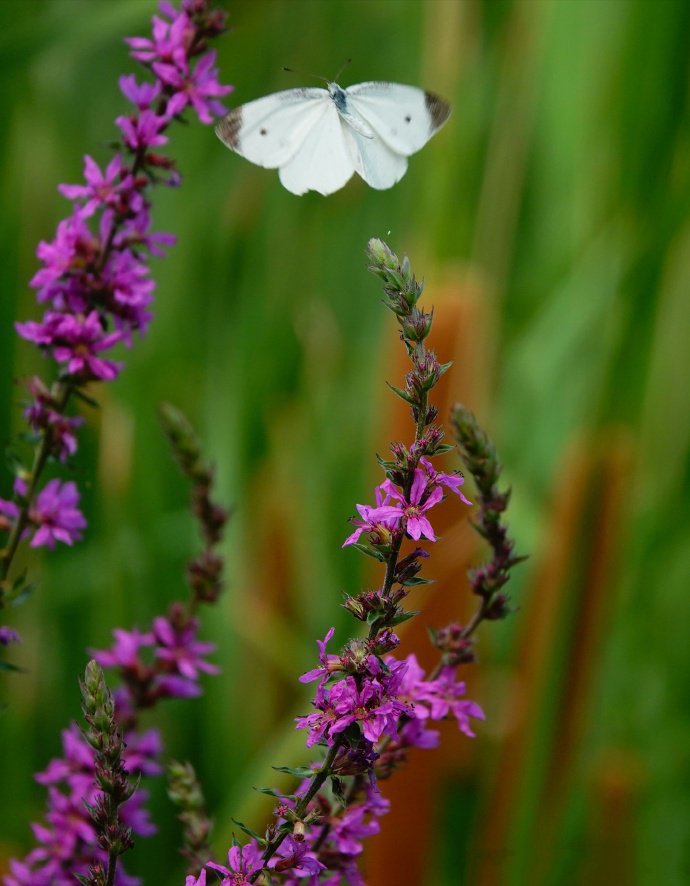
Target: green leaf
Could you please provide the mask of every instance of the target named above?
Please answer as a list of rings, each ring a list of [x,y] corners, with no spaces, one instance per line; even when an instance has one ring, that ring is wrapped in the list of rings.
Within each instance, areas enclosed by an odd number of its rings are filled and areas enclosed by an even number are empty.
[[[15,665],[8,661],[0,660],[0,671],[17,672],[26,672],[26,669],[19,666]]]
[[[237,819],[233,818],[231,820],[246,834],[257,841],[261,846],[265,845],[265,840],[257,833]]]
[[[73,396],[77,399],[96,409],[100,408],[98,401],[87,395],[81,388],[77,387],[73,387],[72,392]]]
[[[23,585],[18,585],[18,590],[13,590],[10,605],[14,607],[21,605],[23,605],[35,590],[37,586],[35,582],[30,582]]]
[[[380,552],[364,544],[360,543],[355,543],[350,546],[373,558],[380,562],[385,562],[386,560],[385,556]]]
[[[331,788],[334,795],[344,807],[345,803],[345,792],[343,780],[337,776],[331,776]]]
[[[453,450],[456,448],[454,444],[439,444],[434,451],[434,455],[444,454]]]
[[[416,398],[411,394],[401,389],[400,389],[388,382],[386,382],[387,386],[399,397],[409,404],[414,406],[416,403]]]
[[[419,614],[419,611],[402,611],[395,615],[390,621],[391,626],[395,626],[408,620]]]
[[[253,790],[258,792],[264,794],[275,797],[279,799],[295,799],[295,795],[291,794],[286,794],[269,787],[255,787],[254,785]]]
[[[273,766],[272,768],[276,771],[294,776],[298,778],[310,778],[314,776],[316,772],[312,769],[307,767],[292,767],[282,766],[284,767]]]
[[[434,583],[434,580],[416,576],[409,579],[405,581],[401,582],[404,586],[411,587],[420,585],[424,585]]]

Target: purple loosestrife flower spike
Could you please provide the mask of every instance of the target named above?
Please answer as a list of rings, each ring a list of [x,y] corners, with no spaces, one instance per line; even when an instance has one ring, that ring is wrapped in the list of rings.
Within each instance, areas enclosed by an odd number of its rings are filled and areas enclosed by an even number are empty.
[[[59,192],[72,203],[70,214],[58,224],[53,240],[40,242],[36,253],[42,266],[31,279],[38,303],[46,306],[42,319],[16,323],[17,334],[36,345],[56,365],[58,382],[51,391],[49,409],[46,402],[47,385],[36,379],[31,386],[34,402],[27,407],[26,418],[40,436],[32,471],[26,470],[28,490],[14,518],[3,506],[0,529],[10,531],[9,542],[0,549],[0,582],[7,576],[38,491],[37,481],[50,455],[64,462],[75,453],[78,420],[65,415],[71,397],[89,382],[114,380],[124,366],[109,353],[117,346],[131,347],[134,332],[144,333],[152,318],[149,308],[154,287],[148,265],[150,255],[160,255],[175,240],[171,235],[151,232],[151,187],[160,182],[175,186],[180,180],[173,161],[151,150],[167,143],[169,124],[189,106],[203,124],[213,123],[212,115],[227,113],[218,100],[232,88],[218,83],[214,51],[207,51],[208,40],[224,30],[224,13],[212,11],[205,0],[182,0],[181,9],[162,1],[159,15],[154,17],[152,39],[130,37],[131,55],[147,68],[153,79],[140,83],[132,74],[121,78],[120,87],[133,108],[115,120],[122,136],[120,148],[103,167],[90,154],[84,157],[84,182],[59,185]],[[76,539],[84,525],[60,526],[55,533],[35,533],[39,545]]]
[[[443,430],[434,423],[437,411],[428,401],[428,394],[446,369],[424,346],[434,316],[416,307],[422,292],[406,258],[401,263],[383,242],[374,240],[368,245],[374,271],[384,281],[385,304],[396,315],[413,368],[406,378],[406,390],[392,389],[411,406],[416,436],[410,446],[394,442],[392,462],[379,459],[387,478],[375,490],[375,506],[357,504],[360,519],[352,519],[355,529],[342,546],[354,545],[386,565],[382,586],[346,598],[344,608],[370,627],[367,637],[348,641],[338,656],[326,652],[333,628],[318,642],[319,665],[298,678],[304,683],[316,681],[312,713],[296,719],[296,729],[307,729],[307,748],[319,744],[327,748],[324,760],[305,769],[280,769],[299,777],[307,776],[292,795],[281,794],[264,842],[256,836],[243,849],[231,848],[230,869],[210,862],[207,866],[224,875],[223,884],[258,882],[262,873],[283,886],[295,886],[308,876],[311,884],[365,886],[356,864],[365,839],[380,830],[376,818],[388,812],[388,803],[378,789],[377,780],[389,777],[406,759],[410,747],[431,748],[439,744],[440,732],[429,728],[429,723],[454,717],[462,734],[473,738],[472,721],[485,719],[480,705],[465,697],[465,684],[456,679],[458,664],[471,660],[470,638],[478,619],[463,628],[453,624],[431,635],[442,654],[438,666],[427,676],[413,653],[401,660],[388,653],[400,643],[392,628],[415,614],[400,606],[412,587],[425,581],[418,574],[427,552],[418,547],[399,560],[403,538],[437,540],[427,514],[450,491],[465,505],[462,475],[437,471],[429,459],[453,448],[442,443]],[[503,508],[506,500],[487,502],[481,485],[484,519]],[[358,544],[363,532],[368,534],[368,546]],[[480,610],[484,618],[492,617],[492,608]],[[202,884],[191,876],[186,886]],[[242,850],[250,854],[249,864],[242,859]],[[265,847],[259,859],[258,843]]]
[[[215,100],[231,89],[217,84],[213,53],[205,54],[208,40],[224,30],[224,14],[212,10],[206,0],[182,0],[181,10],[164,1],[154,23],[154,39],[133,38],[133,54],[150,70],[154,62],[176,65],[185,80],[153,76],[152,82],[138,82],[132,75],[121,78],[122,92],[134,107],[116,121],[123,135],[118,153],[102,168],[90,155],[84,159],[84,183],[61,185],[60,192],[73,203],[69,215],[58,224],[53,240],[41,242],[36,252],[41,265],[31,281],[38,303],[45,306],[42,319],[18,324],[18,333],[35,344],[55,365],[58,380],[50,386],[36,377],[29,386],[33,401],[26,407],[26,419],[40,438],[32,470],[19,469],[13,501],[0,500],[0,529],[10,533],[8,542],[0,550],[0,603],[17,590],[6,579],[21,538],[30,538],[34,546],[77,542],[86,523],[78,507],[79,495],[74,483],[51,480],[41,489],[38,479],[50,456],[65,462],[77,451],[75,431],[81,420],[65,415],[71,398],[88,382],[113,380],[122,367],[108,353],[117,345],[131,346],[136,332],[143,333],[151,320],[150,306],[154,284],[150,277],[149,256],[163,256],[175,237],[151,231],[151,189],[156,183],[180,184],[173,160],[151,150],[167,142],[167,127],[188,105],[206,122],[211,111],[226,112]],[[97,796],[96,777],[103,789],[118,778],[112,765],[109,771],[74,725],[63,732],[63,755],[36,778],[48,787],[48,804],[44,822],[32,826],[38,844],[23,861],[11,860],[5,886],[71,886],[79,876],[103,880],[112,846],[98,845],[97,827],[88,815],[87,804],[101,818],[108,812]],[[190,618],[184,623],[172,615],[156,632],[118,631],[114,648],[99,655],[103,666],[117,668],[124,683],[114,692],[117,730],[122,732],[122,763],[133,776],[157,774],[161,749],[157,731],[137,732],[139,712],[166,697],[187,697],[199,693],[199,673],[216,669],[202,659],[210,647],[196,641],[196,622]],[[124,844],[126,829],[143,837],[155,831],[143,806],[148,794],[141,788],[117,808],[122,829],[108,830],[107,838]],[[204,564],[217,593],[219,568],[217,559]],[[118,867],[117,886],[134,886],[139,882]],[[213,530],[218,538],[222,521],[214,511]],[[105,743],[97,751],[114,750]]]

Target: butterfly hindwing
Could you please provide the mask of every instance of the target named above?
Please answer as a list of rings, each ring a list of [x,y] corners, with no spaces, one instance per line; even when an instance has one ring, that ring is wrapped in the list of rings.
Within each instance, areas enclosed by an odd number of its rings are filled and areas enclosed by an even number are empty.
[[[406,157],[391,150],[379,136],[375,134],[370,139],[349,127],[348,137],[353,155],[355,170],[370,187],[379,190],[384,190],[391,187],[401,179],[407,170],[408,162]]]
[[[279,174],[280,179],[285,188],[295,194],[301,195],[309,190],[314,190],[324,195],[328,195],[342,188],[355,171],[355,162],[347,141],[343,123],[332,101],[329,98],[327,109],[320,119],[318,126],[313,126],[308,132],[299,149],[287,163],[281,166]]]
[[[450,114],[450,107],[447,102],[435,95],[413,86],[386,82],[371,81],[351,86],[345,90],[349,109],[363,118],[388,147],[397,154],[408,156],[418,151],[445,122]]]

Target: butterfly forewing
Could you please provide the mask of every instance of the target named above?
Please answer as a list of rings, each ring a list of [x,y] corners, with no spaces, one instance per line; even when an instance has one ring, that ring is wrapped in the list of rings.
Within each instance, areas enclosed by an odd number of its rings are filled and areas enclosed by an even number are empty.
[[[245,104],[231,111],[216,127],[216,135],[232,150],[254,163],[266,168],[278,168],[289,162],[300,149],[311,130],[318,125],[320,120],[332,104],[327,91],[320,88],[299,88],[280,92]]]
[[[450,105],[434,94],[409,85],[375,81],[354,85],[345,90],[349,109],[362,117],[391,150],[405,157],[417,152],[445,122],[450,114]]]

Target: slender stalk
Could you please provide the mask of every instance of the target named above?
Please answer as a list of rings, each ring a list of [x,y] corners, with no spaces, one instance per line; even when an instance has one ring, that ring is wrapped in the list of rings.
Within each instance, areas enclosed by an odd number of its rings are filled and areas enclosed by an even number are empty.
[[[41,440],[36,449],[26,495],[19,510],[19,515],[9,535],[8,543],[0,555],[0,609],[6,605],[7,592],[2,587],[8,575],[21,538],[28,521],[29,512],[36,491],[36,487],[49,456],[52,443],[51,429],[45,429],[42,434]],[[73,391],[73,386],[66,383],[59,383],[58,394],[56,401],[56,410],[62,414],[66,408]]]

